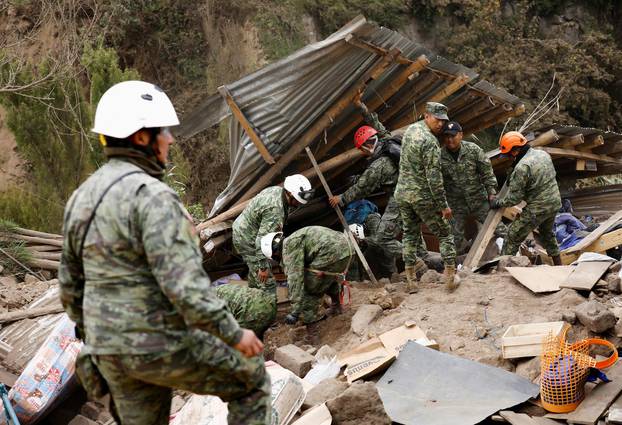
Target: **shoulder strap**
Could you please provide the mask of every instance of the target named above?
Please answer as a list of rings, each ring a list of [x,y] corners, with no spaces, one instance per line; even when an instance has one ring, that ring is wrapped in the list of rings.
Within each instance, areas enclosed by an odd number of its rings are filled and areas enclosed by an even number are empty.
[[[95,216],[97,210],[103,199],[112,187],[126,177],[130,175],[140,173],[145,173],[141,170],[136,170],[124,174],[115,179],[104,191],[96,203],[87,221],[81,241],[77,254],[78,258],[82,259],[82,255],[83,249],[87,234],[89,230],[91,224]]]

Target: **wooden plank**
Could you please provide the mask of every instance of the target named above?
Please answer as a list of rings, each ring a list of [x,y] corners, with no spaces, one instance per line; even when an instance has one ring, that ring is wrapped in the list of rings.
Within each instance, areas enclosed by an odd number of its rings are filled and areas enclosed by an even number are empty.
[[[582,159],[577,159],[575,165],[575,170],[578,171],[584,171],[586,168],[586,161],[588,160]]]
[[[349,239],[351,244],[354,248],[370,280],[375,285],[379,285],[357,242],[351,231],[347,222],[338,204],[334,209]],[[333,196],[332,192],[321,171],[310,149],[306,146],[305,150],[326,192],[329,197]]]
[[[536,425],[536,422],[533,421],[531,417],[526,414],[522,413],[516,413],[512,411],[499,411],[499,415],[509,422],[510,424],[515,425]]]
[[[577,408],[575,411],[566,414],[566,419],[569,424],[575,424],[594,425],[605,412],[622,391],[622,363],[618,363],[605,371],[611,382],[598,384],[586,397]]]
[[[478,266],[481,259],[489,243],[493,236],[497,226],[502,219],[503,213],[502,209],[494,210],[491,209],[488,214],[463,263],[463,266],[468,267],[472,269]],[[505,183],[497,195],[500,199],[509,191]]]
[[[602,235],[613,225],[622,219],[622,210],[620,210],[604,222],[600,224],[598,228],[591,232],[590,234],[575,245],[563,251],[565,253],[579,252],[583,250],[597,240]]]
[[[19,310],[7,313],[0,314],[0,323],[4,323],[16,321],[28,318],[32,318],[46,315],[51,314],[59,313],[64,311],[63,307],[59,304],[57,305],[47,306],[45,307],[28,309],[24,310]]]
[[[566,280],[565,280],[558,286],[561,288],[569,288],[579,290],[591,290],[592,288],[607,270],[611,263],[609,262],[592,262],[586,261],[578,264]]]
[[[560,284],[564,282],[574,270],[574,266],[553,266],[544,265],[532,267],[508,267],[507,270],[517,281],[535,293],[551,292],[560,290]]]
[[[269,164],[276,164],[274,159],[261,139],[250,121],[246,117],[233,98],[227,87],[225,85],[218,87],[218,91],[228,104],[232,113],[241,125],[264,160]]]
[[[618,164],[622,165],[622,159],[617,159],[606,155],[602,155],[585,152],[581,152],[576,150],[570,149],[566,149],[550,147],[541,147],[537,148],[549,153],[553,157],[557,157],[579,159],[588,159],[609,163]]]

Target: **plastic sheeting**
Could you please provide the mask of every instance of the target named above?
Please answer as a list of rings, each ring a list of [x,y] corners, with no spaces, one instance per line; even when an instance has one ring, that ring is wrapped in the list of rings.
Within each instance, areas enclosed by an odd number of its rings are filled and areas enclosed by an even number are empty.
[[[473,70],[440,57],[396,32],[369,23],[362,17],[358,17],[326,39],[306,46],[285,58],[227,85],[227,89],[273,157],[286,152],[325,111],[332,105],[362,76],[381,59],[380,55],[350,44],[345,39],[350,34],[384,49],[400,48],[402,56],[414,60],[424,53],[431,63],[404,85],[392,98],[408,98],[409,102],[405,105],[400,104],[400,110],[396,117],[412,114],[413,103],[420,104],[446,86],[458,75],[466,75],[472,80],[478,76]],[[217,199],[210,214],[211,217],[234,204],[245,192],[269,167],[236,120],[230,126],[230,159],[231,175],[227,186]],[[197,110],[184,119],[178,135],[188,137],[216,125],[231,114],[221,95],[212,95]],[[489,84],[480,82],[476,89],[469,86],[454,96],[490,96],[493,107],[520,104],[519,99]],[[404,70],[404,65],[393,64],[376,80],[371,82],[365,91],[364,101],[368,102],[392,82],[395,76]],[[336,127],[361,116],[353,107],[349,107],[336,117],[332,127]],[[434,76],[433,84],[426,87],[423,93],[414,93],[413,89],[419,78]],[[312,147],[322,143],[326,134],[313,141]],[[283,175],[299,168],[295,163],[284,171]],[[389,99],[383,99],[382,109],[390,108]],[[275,178],[274,184],[281,180]]]
[[[393,421],[401,424],[432,425],[465,425],[476,424],[496,412],[516,405],[538,395],[539,391],[538,386],[519,376],[504,370],[427,348],[411,341],[403,349],[396,360],[378,382],[377,387],[387,413]]]

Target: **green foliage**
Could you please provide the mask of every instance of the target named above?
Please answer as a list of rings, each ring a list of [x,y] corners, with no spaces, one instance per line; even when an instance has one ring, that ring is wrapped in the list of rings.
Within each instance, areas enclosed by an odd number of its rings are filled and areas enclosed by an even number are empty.
[[[301,6],[300,0],[281,0],[269,2],[269,7],[262,7],[258,9],[253,19],[258,28],[261,46],[268,60],[275,60],[284,57],[305,45],[304,29],[301,17],[304,11]]]
[[[23,264],[27,262],[31,259],[31,254],[25,247],[25,242],[14,240],[9,237],[12,232],[18,227],[16,223],[4,219],[0,219],[0,247],[3,252],[0,251],[0,266],[1,266],[10,273],[13,273],[24,270],[14,261],[17,260]]]

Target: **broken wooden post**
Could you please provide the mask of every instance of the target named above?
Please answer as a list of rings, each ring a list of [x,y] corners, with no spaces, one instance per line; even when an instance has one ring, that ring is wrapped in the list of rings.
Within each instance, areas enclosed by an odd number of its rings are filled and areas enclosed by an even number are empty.
[[[232,113],[241,125],[264,160],[271,165],[275,163],[274,159],[252,125],[248,120],[236,103],[228,89],[223,85],[218,88],[218,90],[229,106]]]
[[[349,226],[338,204],[334,209],[338,216],[340,221],[362,264],[371,281],[375,285],[379,285],[357,242],[356,239],[350,230]],[[306,146],[305,150],[329,198],[333,196],[332,192],[321,171],[310,149]]]
[[[241,198],[240,201],[244,201],[253,197],[269,184],[290,164],[293,159],[294,159],[326,129],[343,110],[349,106],[354,98],[365,86],[370,79],[376,78],[384,72],[394,61],[397,56],[401,53],[399,49],[392,49],[392,53],[382,58],[369,69],[328,109],[322,115],[282,156],[278,161],[261,176]]]
[[[576,149],[580,151],[591,151],[593,148],[598,147],[604,145],[604,139],[602,135],[598,134],[599,135],[589,136],[587,137],[585,143],[578,147]]]

